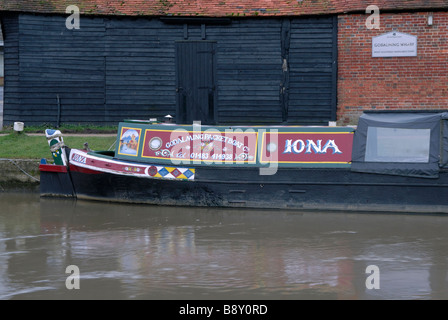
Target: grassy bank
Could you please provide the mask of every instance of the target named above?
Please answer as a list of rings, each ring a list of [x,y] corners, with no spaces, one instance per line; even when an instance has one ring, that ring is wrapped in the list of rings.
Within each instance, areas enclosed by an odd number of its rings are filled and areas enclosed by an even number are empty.
[[[4,136],[0,136],[0,158],[15,159],[42,159],[40,158],[52,159],[52,157],[48,143],[45,136],[36,136],[23,133],[20,134],[12,133]],[[64,142],[68,147],[75,148],[83,148],[84,143],[88,141],[89,147],[93,150],[108,150],[115,141],[116,137],[114,136],[110,137],[92,136],[85,135],[87,136],[64,136]]]
[[[116,133],[118,126],[103,126],[84,124],[83,125],[79,124],[63,124],[58,128],[63,134],[72,133],[80,134],[101,133]],[[25,125],[23,133],[44,133],[46,129],[50,128],[52,129],[56,129],[56,126],[46,124],[39,126],[31,126]],[[8,126],[4,126],[0,132],[0,133],[7,134],[14,132],[12,124]]]

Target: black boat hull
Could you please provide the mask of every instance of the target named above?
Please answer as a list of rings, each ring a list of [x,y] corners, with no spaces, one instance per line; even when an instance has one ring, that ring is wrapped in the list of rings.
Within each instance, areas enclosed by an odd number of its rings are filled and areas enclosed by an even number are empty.
[[[160,205],[257,208],[270,209],[340,210],[351,211],[380,211],[403,212],[448,213],[448,172],[441,172],[438,179],[417,178],[352,172],[348,169],[337,168],[333,169],[296,169],[280,168],[276,174],[271,176],[260,175],[257,168],[196,167],[195,181],[146,178],[85,170],[71,165],[70,173],[77,198],[84,199]]]

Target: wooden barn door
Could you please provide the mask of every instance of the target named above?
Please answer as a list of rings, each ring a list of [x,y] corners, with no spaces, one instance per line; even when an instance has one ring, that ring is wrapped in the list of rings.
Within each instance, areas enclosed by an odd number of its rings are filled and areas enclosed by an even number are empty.
[[[201,124],[207,124],[209,125],[217,123],[217,113],[216,106],[217,102],[216,87],[216,42],[210,41],[177,41],[176,46],[177,106],[176,122],[180,124],[191,124],[195,121],[201,121]]]

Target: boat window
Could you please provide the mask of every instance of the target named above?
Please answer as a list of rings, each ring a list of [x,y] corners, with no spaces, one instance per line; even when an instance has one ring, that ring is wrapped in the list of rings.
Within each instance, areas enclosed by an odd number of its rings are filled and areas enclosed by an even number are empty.
[[[367,134],[365,161],[368,162],[400,162],[423,163],[429,163],[430,147],[430,129],[409,129],[397,128],[375,127],[368,127]]]

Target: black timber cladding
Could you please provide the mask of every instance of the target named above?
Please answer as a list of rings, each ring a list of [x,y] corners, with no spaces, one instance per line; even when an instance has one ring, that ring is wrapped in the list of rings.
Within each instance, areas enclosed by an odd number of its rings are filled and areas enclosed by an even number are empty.
[[[6,112],[8,115],[15,110],[19,110],[20,106],[18,98],[19,94],[19,30],[18,21],[15,17],[7,16],[2,18],[2,26],[4,37],[4,72],[5,76],[4,83],[6,94],[4,94],[4,122],[6,125],[5,117],[5,107],[8,107]],[[12,117],[6,117],[7,119]]]
[[[15,14],[1,17],[5,35],[5,89],[4,122],[22,121],[28,124],[56,123],[59,114],[61,123],[84,123],[113,124],[126,118],[145,119],[156,117],[161,118],[167,114],[176,116],[180,107],[178,82],[180,72],[176,45],[183,41],[214,43],[213,85],[208,90],[214,91],[202,103],[213,103],[213,117],[216,124],[323,124],[336,119],[337,22],[335,17],[289,18],[263,18],[231,19],[217,23],[170,23],[158,18],[81,17],[80,29],[68,30],[65,25],[67,16],[49,15]]]

